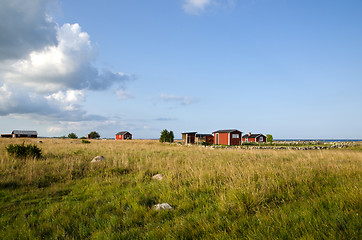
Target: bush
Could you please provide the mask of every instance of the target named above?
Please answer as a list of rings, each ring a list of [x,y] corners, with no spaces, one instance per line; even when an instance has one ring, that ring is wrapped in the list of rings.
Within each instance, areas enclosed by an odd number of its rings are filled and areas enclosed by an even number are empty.
[[[169,131],[166,129],[164,129],[161,133],[161,135],[159,141],[163,143],[164,142],[168,142],[172,143],[174,140],[174,136],[173,131]]]
[[[34,158],[42,158],[41,149],[39,148],[35,145],[30,144],[25,146],[24,143],[22,144],[11,144],[7,147],[6,148],[7,152],[11,155],[20,158],[25,158],[29,157]]]
[[[99,133],[95,131],[93,131],[89,133],[88,136],[89,139],[99,139],[100,137]]]
[[[83,139],[82,138],[82,143],[86,144],[90,143],[90,141]]]
[[[202,142],[201,145],[204,146],[210,146],[213,144],[209,142]]]
[[[243,142],[242,145],[249,146],[256,146],[261,145],[259,143],[255,142]]]
[[[76,139],[79,137],[74,133],[73,132],[68,134],[68,138],[72,139]]]

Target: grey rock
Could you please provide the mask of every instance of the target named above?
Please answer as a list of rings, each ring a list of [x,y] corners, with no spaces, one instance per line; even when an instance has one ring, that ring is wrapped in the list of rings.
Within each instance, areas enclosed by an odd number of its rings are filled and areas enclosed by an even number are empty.
[[[157,204],[152,207],[157,211],[164,210],[173,210],[173,208],[170,204],[166,203],[160,203],[162,204]]]
[[[159,180],[160,181],[164,179],[165,177],[161,174],[157,174],[153,176],[152,179]]]
[[[93,163],[96,162],[101,162],[105,160],[105,157],[103,156],[96,156],[96,158],[95,156],[91,162]]]

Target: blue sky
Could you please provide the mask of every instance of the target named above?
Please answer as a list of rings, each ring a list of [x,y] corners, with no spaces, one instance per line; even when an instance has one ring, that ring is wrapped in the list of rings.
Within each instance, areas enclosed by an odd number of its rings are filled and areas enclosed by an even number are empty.
[[[104,137],[113,137],[118,131],[125,130],[132,132],[135,138],[158,138],[162,129],[173,130],[177,139],[183,131],[196,131],[202,133],[209,133],[219,129],[235,128],[243,132],[271,134],[276,138],[362,138],[362,14],[362,2],[355,0],[347,1],[239,0],[160,0],[146,1],[42,0],[25,1],[19,0],[0,0],[0,133],[8,133],[15,129],[28,129],[37,130],[40,136],[62,136],[74,131],[80,137],[94,130]]]

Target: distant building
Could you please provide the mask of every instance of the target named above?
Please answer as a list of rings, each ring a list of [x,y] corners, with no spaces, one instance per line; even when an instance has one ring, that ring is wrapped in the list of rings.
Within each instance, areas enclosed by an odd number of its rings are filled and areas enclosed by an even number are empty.
[[[12,134],[1,134],[1,138],[12,138],[13,137]]]
[[[38,133],[37,132],[37,131],[30,130],[32,131],[26,130],[13,130],[12,133],[12,137],[15,138],[37,138]]]
[[[243,133],[235,129],[230,129],[228,130],[220,130],[213,132],[214,136],[214,144],[227,145],[240,145],[242,144],[241,140],[242,134]]]
[[[211,144],[215,143],[214,142],[214,136],[211,134],[196,134],[196,143],[200,143],[207,142]]]
[[[182,135],[182,142],[185,144],[193,144],[195,143],[196,133],[197,132],[183,132]]]
[[[245,142],[264,142],[265,144],[266,140],[266,136],[262,134],[251,134],[249,131],[249,134],[244,134],[246,135],[242,136],[242,141]]]
[[[120,131],[122,132],[118,132],[116,135],[116,140],[131,140],[132,138],[132,134],[130,132],[126,131]]]

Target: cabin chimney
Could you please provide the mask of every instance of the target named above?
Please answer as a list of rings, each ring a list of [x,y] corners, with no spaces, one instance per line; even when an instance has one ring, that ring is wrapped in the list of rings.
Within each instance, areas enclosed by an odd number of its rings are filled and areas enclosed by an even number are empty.
[[[250,131],[248,135],[251,136],[251,132]]]

